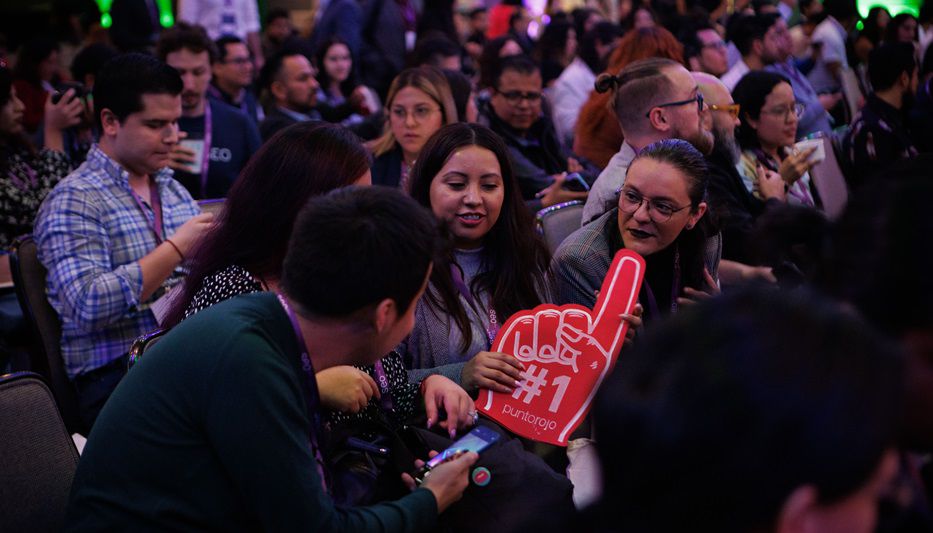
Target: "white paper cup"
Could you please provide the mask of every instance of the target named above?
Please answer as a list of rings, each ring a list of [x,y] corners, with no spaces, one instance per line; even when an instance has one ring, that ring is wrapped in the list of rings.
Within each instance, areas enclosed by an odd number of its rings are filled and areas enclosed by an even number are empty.
[[[821,139],[808,139],[797,142],[794,146],[796,151],[805,151],[814,147],[815,149],[808,158],[808,162],[815,164],[822,162],[826,157],[823,143]]]
[[[205,143],[203,139],[184,139],[179,142],[181,146],[194,152],[194,162],[186,166],[186,170],[191,173],[196,174],[200,174],[203,160],[203,154]]]

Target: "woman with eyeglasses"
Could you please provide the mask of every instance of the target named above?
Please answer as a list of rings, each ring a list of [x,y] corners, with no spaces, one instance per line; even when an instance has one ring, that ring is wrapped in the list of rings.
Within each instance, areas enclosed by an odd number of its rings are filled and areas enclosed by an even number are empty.
[[[458,117],[448,80],[439,69],[429,66],[405,69],[393,81],[387,95],[385,109],[386,121],[383,135],[367,144],[374,157],[372,168],[372,184],[399,187],[409,191],[409,175],[423,147],[430,137],[444,125],[457,122]]]
[[[733,99],[741,108],[740,118],[741,124],[736,130],[736,138],[743,152],[739,168],[746,186],[751,193],[762,200],[773,198],[793,204],[815,207],[815,200],[810,188],[809,170],[816,162],[809,159],[815,149],[798,150],[794,149],[798,120],[804,110],[804,106],[796,101],[789,80],[780,74],[763,71],[754,71],[745,75],[732,91]],[[769,172],[776,172],[784,182],[784,189],[766,186],[760,176],[770,176]]]
[[[718,292],[718,283],[709,273],[718,271],[718,258],[707,258],[705,252],[706,233],[700,224],[707,209],[705,199],[708,180],[707,164],[702,154],[685,140],[669,139],[648,145],[635,158],[629,168],[615,207],[569,236],[556,251],[552,264],[552,290],[557,304],[573,303],[592,308],[615,253],[622,248],[642,254],[646,261],[645,277],[639,297],[647,321],[654,321],[676,310],[679,306]]]

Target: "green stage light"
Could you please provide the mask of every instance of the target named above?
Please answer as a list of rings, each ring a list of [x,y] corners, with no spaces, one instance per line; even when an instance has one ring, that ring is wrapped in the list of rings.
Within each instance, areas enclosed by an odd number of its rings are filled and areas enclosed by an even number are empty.
[[[866,18],[871,7],[879,6],[887,8],[891,15],[894,16],[902,12],[907,12],[916,17],[919,12],[919,8],[923,0],[858,0],[858,10],[861,17]]]

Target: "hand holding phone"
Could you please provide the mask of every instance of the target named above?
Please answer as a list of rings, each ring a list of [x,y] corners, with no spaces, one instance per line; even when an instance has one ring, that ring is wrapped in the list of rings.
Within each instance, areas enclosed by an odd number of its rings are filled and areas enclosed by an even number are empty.
[[[431,477],[425,480],[421,487],[430,491],[434,495],[439,513],[443,512],[451,505],[460,499],[469,483],[469,470],[479,458],[476,452],[466,452],[458,455],[454,458],[440,464],[434,469]]]
[[[590,190],[590,186],[579,172],[573,172],[566,176],[563,186],[568,190],[580,192]]]
[[[433,469],[446,462],[455,460],[467,452],[474,452],[478,454],[500,439],[500,434],[487,427],[477,426],[446,449],[433,457],[420,469],[412,475],[417,484],[423,484],[431,474]]]

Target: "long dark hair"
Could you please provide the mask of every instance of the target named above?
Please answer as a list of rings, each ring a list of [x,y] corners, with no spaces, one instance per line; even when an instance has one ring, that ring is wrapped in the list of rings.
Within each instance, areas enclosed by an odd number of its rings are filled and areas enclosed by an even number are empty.
[[[8,169],[9,159],[12,153],[18,150],[24,150],[35,154],[35,148],[24,133],[12,134],[0,131],[0,173],[5,174]],[[0,66],[0,111],[12,100],[13,82],[13,74],[6,66]]]
[[[749,124],[748,119],[758,120],[767,97],[778,84],[785,83],[790,84],[789,79],[780,74],[764,71],[752,71],[741,78],[732,93],[734,101],[741,106],[742,117],[740,126],[735,130],[735,135],[740,147],[744,150],[760,147],[757,131]]]
[[[349,97],[352,92],[361,84],[357,66],[357,58],[353,55],[352,50],[345,40],[335,36],[324,41],[315,54],[315,60],[317,64],[318,74],[316,76],[322,90],[328,93],[330,92],[330,85],[332,81],[324,65],[324,59],[331,47],[338,44],[344,45],[350,53],[351,61],[351,69],[347,79],[340,83],[340,89],[345,97]]]
[[[458,123],[443,127],[428,140],[411,172],[411,194],[420,204],[430,208],[430,186],[450,156],[460,147],[477,146],[491,151],[499,162],[504,188],[503,205],[498,220],[485,237],[481,272],[472,280],[470,290],[475,294],[486,292],[491,296],[491,303],[502,323],[515,312],[532,308],[542,303],[538,290],[545,285],[550,258],[546,247],[534,231],[531,217],[525,206],[509,161],[507,149],[500,137],[484,126],[466,123]],[[453,248],[451,244],[436,262],[430,279],[434,290],[428,293],[427,302],[442,312],[452,316],[463,336],[462,350],[472,343],[472,329],[451,277],[450,267],[453,262]]]
[[[886,43],[894,43],[899,42],[898,37],[900,26],[904,25],[909,20],[918,20],[912,14],[904,12],[893,17],[885,28],[884,32],[883,41]],[[919,22],[914,31],[913,41],[917,41],[919,38]]]
[[[323,122],[314,121],[295,124],[277,133],[254,154],[229,192],[223,214],[208,234],[203,238],[190,262],[190,273],[186,280],[182,298],[177,299],[167,322],[169,326],[176,324],[183,318],[184,312],[206,277],[230,265],[239,265],[254,275],[275,278],[279,277],[294,222],[300,210],[310,198],[353,183],[369,169],[369,158],[358,138],[343,127]]]

